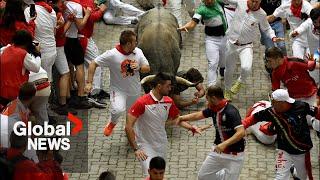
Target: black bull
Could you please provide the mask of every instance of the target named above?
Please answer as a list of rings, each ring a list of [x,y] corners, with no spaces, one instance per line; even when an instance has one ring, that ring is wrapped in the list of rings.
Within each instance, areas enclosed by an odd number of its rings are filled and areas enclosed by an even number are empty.
[[[180,31],[177,31],[178,23],[175,17],[168,11],[162,8],[158,7],[150,10],[143,15],[140,20],[136,28],[138,39],[138,47],[142,49],[143,52],[149,63],[151,69],[150,73],[146,74],[141,74],[142,79],[143,78],[149,75],[154,75],[160,72],[164,72],[169,74],[174,77],[177,73],[180,63],[181,53],[180,49],[181,45],[181,36]],[[182,78],[173,78],[173,83],[182,84],[189,86],[194,86],[196,85]],[[152,78],[144,79],[142,85],[147,93],[150,89],[150,81]]]
[[[155,8],[146,12],[141,18],[136,28],[138,39],[138,47],[141,48],[145,56],[148,60],[151,69],[150,73],[146,74],[141,74],[142,78],[148,75],[152,74],[156,74],[159,72],[165,72],[173,76],[175,76],[179,67],[180,63],[181,54],[180,49],[181,39],[181,35],[179,31],[177,31],[178,25],[176,18],[168,11],[162,8]]]

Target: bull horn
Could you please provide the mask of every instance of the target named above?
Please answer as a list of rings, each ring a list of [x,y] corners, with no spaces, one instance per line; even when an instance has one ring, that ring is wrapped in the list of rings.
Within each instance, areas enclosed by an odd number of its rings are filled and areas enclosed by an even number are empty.
[[[149,75],[145,77],[139,82],[142,84],[148,83],[149,82],[153,80],[155,76],[156,75]]]
[[[189,81],[184,78],[176,76],[176,80],[178,84],[181,84],[185,85],[189,87],[193,87],[198,85],[199,83],[200,82],[194,83],[193,83]]]

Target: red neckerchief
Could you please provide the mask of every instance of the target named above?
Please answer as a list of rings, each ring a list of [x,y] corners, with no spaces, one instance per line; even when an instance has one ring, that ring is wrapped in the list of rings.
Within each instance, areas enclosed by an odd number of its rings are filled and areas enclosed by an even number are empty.
[[[73,2],[80,4],[80,0],[67,0]]]
[[[260,4],[259,7],[257,9],[253,10],[249,8],[248,1],[247,2],[247,8],[246,13],[248,13],[250,11],[256,11],[260,9]]]
[[[303,0],[302,2],[298,7],[294,7],[291,3],[290,9],[293,15],[294,16],[300,18],[301,18],[301,12]]]
[[[43,1],[39,2],[36,2],[35,4],[43,7],[50,13],[51,13],[53,9],[52,8],[50,5]]]
[[[218,112],[226,106],[228,102],[226,99],[224,99],[220,101],[218,105],[209,105],[209,108],[214,112]]]
[[[120,44],[118,44],[118,46],[117,44],[115,48],[122,54],[125,55],[129,55],[133,52],[126,53],[128,52],[125,52]]]
[[[163,4],[164,7],[167,3],[167,0],[162,0]]]

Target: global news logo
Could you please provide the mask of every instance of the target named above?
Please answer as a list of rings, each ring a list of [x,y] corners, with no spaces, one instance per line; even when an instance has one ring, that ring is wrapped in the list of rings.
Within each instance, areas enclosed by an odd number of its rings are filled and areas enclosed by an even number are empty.
[[[28,138],[27,149],[30,150],[69,150],[71,146],[70,141],[70,136],[76,136],[83,128],[82,120],[76,116],[68,112],[67,120],[65,124],[60,124],[55,126],[53,125],[49,125],[48,122],[44,122],[44,125],[34,125],[29,121],[26,123],[22,121],[17,121],[19,122],[14,123],[13,129],[13,133],[14,133],[18,136],[27,136]],[[71,121],[75,125],[71,130]]]

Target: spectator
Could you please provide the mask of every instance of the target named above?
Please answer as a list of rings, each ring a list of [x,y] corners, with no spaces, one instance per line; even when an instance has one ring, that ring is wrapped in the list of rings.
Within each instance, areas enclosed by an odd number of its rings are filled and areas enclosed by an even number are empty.
[[[107,9],[106,5],[102,4],[98,7],[96,7],[93,1],[94,0],[82,0],[81,5],[85,8],[90,8],[93,10],[85,26],[82,30],[79,31],[80,41],[82,46],[85,53],[84,57],[85,61],[85,65],[87,68],[91,61],[98,57],[99,53],[99,50],[92,37],[94,28],[94,23],[100,20]],[[93,103],[97,102],[99,103],[103,102],[102,99],[109,97],[111,96],[103,90],[102,87],[103,82],[102,75],[102,71],[101,67],[97,67],[97,68],[94,75],[93,82],[93,88],[89,96],[89,100],[94,101]]]
[[[153,80],[153,89],[148,93],[137,99],[130,109],[127,118],[125,129],[129,142],[134,151],[136,157],[141,163],[143,175],[147,177],[150,161],[153,157],[160,156],[166,159],[167,145],[168,141],[166,132],[165,125],[176,121],[179,116],[179,111],[172,99],[168,96],[171,89],[171,76],[164,73],[158,73]],[[179,125],[195,133],[200,131],[200,129],[185,122],[181,122]]]
[[[6,4],[6,5],[3,16],[1,17],[0,18],[0,47],[5,46],[8,44],[12,43],[12,39],[16,31],[23,30],[24,30],[28,31],[31,35],[33,38],[35,31],[35,23],[34,21],[35,17],[31,18],[28,22],[26,19],[24,15],[23,8],[22,6],[23,2],[22,0],[9,0]]]
[[[39,163],[37,164],[40,169],[47,175],[48,179],[49,180],[64,180],[64,178],[62,170],[59,163],[54,159],[54,151],[50,150],[40,150],[42,151],[37,151],[37,154],[39,158]]]
[[[153,157],[150,161],[149,170],[148,169],[149,175],[145,180],[164,180],[164,176],[165,172],[166,164],[165,160],[162,157],[158,156],[157,157]]]
[[[16,134],[12,133],[11,132],[10,139],[10,147],[7,151],[7,159],[12,161],[18,159],[18,161],[14,166],[14,171],[12,180],[48,180],[47,176],[35,163],[24,156],[21,154],[26,150],[27,144],[27,137],[25,136],[17,136]]]
[[[90,8],[82,8],[79,0],[70,0],[65,2],[66,9],[64,12],[64,18],[67,19],[71,18],[73,21],[70,27],[66,33],[66,42],[64,48],[66,56],[68,62],[75,66],[76,72],[76,78],[78,89],[77,96],[69,102],[70,107],[78,109],[87,109],[92,107],[88,102],[87,98],[84,91],[85,83],[84,59],[84,52],[81,46],[80,42],[78,38],[78,31],[82,29],[86,25],[87,21],[90,16],[91,10]],[[82,15],[84,11],[84,16]]]
[[[2,99],[1,104],[5,105],[12,100],[14,100],[18,95],[20,86],[25,82],[27,82],[29,78],[29,71],[35,72],[39,71],[41,62],[38,50],[39,46],[35,47],[32,43],[32,37],[30,33],[24,30],[18,30],[13,38],[13,44],[5,46],[6,47],[1,48],[0,55],[0,99]],[[31,54],[27,52],[32,48],[36,48],[35,53]]]
[[[35,73],[31,72],[29,76],[29,82],[33,82],[35,85],[37,90],[35,96],[32,101],[30,105],[30,109],[36,119],[36,123],[42,125],[45,123],[43,122],[49,122],[47,106],[48,105],[48,101],[51,91],[51,86],[49,80],[48,82],[48,77],[47,73],[44,69],[40,67],[39,73]]]
[[[220,87],[216,86],[211,86],[207,89],[206,96],[208,103],[208,108],[202,111],[199,111],[191,114],[180,116],[179,120],[180,122],[189,121],[195,121],[210,117],[212,117],[215,126],[215,130],[216,134],[214,144],[209,154],[199,170],[198,178],[200,180],[223,179],[238,180],[244,161],[244,147],[245,141],[243,138],[245,135],[245,131],[241,122],[241,118],[238,110],[225,99],[224,98],[223,91]]]
[[[60,75],[59,82],[54,85],[58,84],[56,88],[53,84],[53,86],[55,91],[59,91],[59,98],[58,102],[59,104],[56,109],[52,109],[57,113],[61,115],[67,115],[69,111],[70,112],[76,113],[68,106],[67,102],[67,98],[70,98],[70,71],[68,65],[67,59],[65,54],[64,47],[66,39],[65,35],[66,31],[70,28],[71,24],[71,21],[67,19],[65,20],[63,17],[63,12],[66,8],[62,1],[61,0],[57,0],[53,1],[54,10],[55,10],[57,14],[57,21],[60,22],[56,29],[55,39],[56,43],[56,47],[57,55],[54,63],[58,72]]]
[[[92,88],[93,77],[95,70],[98,66],[102,66],[109,67],[110,71],[110,92],[112,95],[110,101],[110,120],[104,129],[104,135],[109,136],[111,135],[114,128],[118,122],[119,117],[126,111],[127,111],[132,104],[139,96],[141,91],[140,78],[140,73],[146,73],[150,71],[149,64],[142,51],[142,50],[136,47],[137,43],[136,34],[132,31],[126,30],[121,33],[120,38],[120,44],[116,45],[116,47],[112,49],[107,51],[99,56],[90,63],[88,70],[88,76],[86,86],[86,92],[91,92]]]

